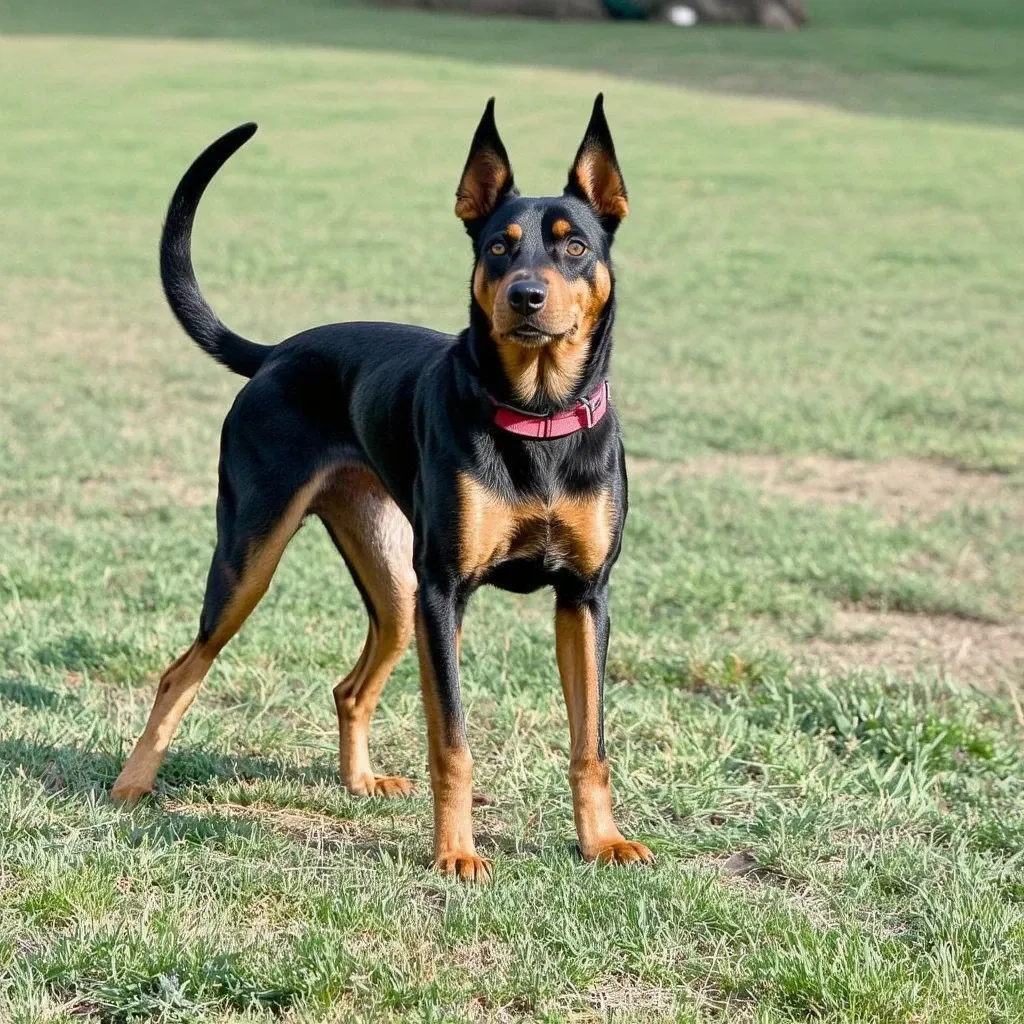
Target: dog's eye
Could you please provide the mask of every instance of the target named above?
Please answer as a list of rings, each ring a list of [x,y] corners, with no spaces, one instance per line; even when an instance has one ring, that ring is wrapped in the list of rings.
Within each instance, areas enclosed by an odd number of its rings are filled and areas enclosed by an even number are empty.
[[[579,257],[585,254],[587,250],[587,248],[585,244],[579,240],[573,239],[567,244],[566,251],[570,256]]]
[[[507,250],[506,246],[503,242],[497,241],[490,245],[489,252],[494,256],[502,256],[506,254]]]

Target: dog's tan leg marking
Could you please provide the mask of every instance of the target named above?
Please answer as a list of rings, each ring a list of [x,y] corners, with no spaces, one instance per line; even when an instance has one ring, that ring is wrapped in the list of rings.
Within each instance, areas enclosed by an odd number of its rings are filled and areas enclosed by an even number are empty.
[[[133,804],[153,789],[159,768],[181,719],[193,700],[213,660],[206,647],[197,639],[164,673],[159,684],[156,699],[144,731],[111,790],[111,799],[118,803]]]
[[[412,560],[413,535],[408,521],[369,469],[351,468],[339,472],[315,503],[315,510],[330,529],[373,608],[366,641],[356,667],[333,689],[339,724],[339,763],[342,782],[354,795],[407,796],[412,792],[412,782],[399,776],[377,776],[372,769],[369,752],[369,724],[384,685],[408,645],[413,632],[417,583]]]
[[[434,825],[434,864],[443,874],[453,874],[465,881],[485,882],[491,878],[492,866],[490,861],[477,855],[472,827],[472,756],[464,741],[454,744],[449,742],[443,714],[438,698],[438,688],[422,617],[417,612],[416,629],[422,693],[428,734],[429,764],[433,797]],[[461,647],[461,630],[456,635],[456,648]]]
[[[250,553],[232,596],[211,636],[204,642],[198,638],[164,673],[158,686],[156,698],[144,731],[111,790],[111,800],[122,803],[133,803],[153,789],[159,768],[181,720],[194,698],[210,666],[220,651],[235,634],[266,592],[284,549],[300,525],[313,497],[323,482],[323,473],[297,492],[281,518],[271,531]]]
[[[600,756],[598,739],[600,715],[598,648],[593,616],[587,607],[556,610],[556,654],[569,718],[571,743],[570,776],[575,822],[582,854],[586,860],[608,863],[654,862],[652,852],[642,844],[625,840],[613,819],[611,790],[607,760]]]

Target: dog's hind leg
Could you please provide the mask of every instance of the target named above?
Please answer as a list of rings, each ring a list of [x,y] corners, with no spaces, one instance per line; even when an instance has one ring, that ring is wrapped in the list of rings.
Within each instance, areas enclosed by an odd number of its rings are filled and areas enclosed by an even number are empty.
[[[403,777],[375,775],[369,757],[369,725],[383,687],[409,643],[414,627],[416,580],[412,560],[412,530],[406,518],[369,468],[353,465],[335,473],[312,508],[320,516],[345,561],[364,600],[370,623],[362,653],[353,670],[334,687],[339,729],[339,764],[342,783],[355,795],[402,796],[410,794],[413,785]]]
[[[218,653],[236,633],[267,590],[284,548],[297,530],[325,476],[323,472],[276,505],[265,493],[249,487],[246,492],[258,496],[259,508],[240,505],[227,481],[222,478],[218,507],[218,542],[209,573],[199,635],[190,647],[165,671],[158,685],[156,698],[144,731],[114,785],[110,795],[115,802],[132,803],[153,789],[158,771],[177,728]]]

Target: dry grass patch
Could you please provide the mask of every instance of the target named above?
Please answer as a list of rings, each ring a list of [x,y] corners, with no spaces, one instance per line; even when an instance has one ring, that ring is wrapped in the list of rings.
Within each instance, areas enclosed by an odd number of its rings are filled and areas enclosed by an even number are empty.
[[[752,482],[767,495],[828,507],[856,504],[870,508],[889,524],[923,523],[949,511],[993,508],[1024,524],[1024,490],[1019,479],[992,473],[962,471],[949,465],[908,458],[872,462],[815,456],[791,457],[722,454],[677,462],[631,459],[630,470],[661,486],[686,478],[728,477]],[[1019,598],[994,604],[988,612],[1003,622],[978,621],[966,615],[836,607],[834,619],[825,634],[797,643],[772,633],[769,639],[802,660],[837,671],[861,668],[887,668],[897,673],[936,672],[988,689],[1001,689],[1007,682],[1024,686],[1024,624],[1019,617]],[[952,561],[939,561],[935,555],[916,552],[902,559],[905,566],[926,575],[939,575],[948,589],[966,581],[984,596],[998,596],[991,566],[979,552],[975,543],[968,539]]]
[[[1024,513],[1024,489],[1002,474],[964,471],[950,465],[905,457],[881,462],[837,459],[824,456],[785,457],[770,455],[717,454],[672,464],[650,459],[631,459],[629,468],[644,474],[664,474],[667,480],[681,476],[736,476],[754,481],[768,493],[797,501],[832,506],[843,504],[865,504],[877,510],[889,522],[919,518],[929,518],[948,510],[964,507],[977,508],[995,502],[1010,504]]]
[[[162,805],[168,813],[200,817],[220,817],[258,822],[298,843],[313,849],[364,848],[377,845],[384,839],[394,841],[396,829],[394,817],[376,818],[341,819],[318,812],[274,805],[263,802],[248,804],[229,802],[212,804],[169,800]]]
[[[1024,623],[994,624],[947,616],[841,609],[836,614],[832,627],[825,636],[807,641],[800,650],[801,655],[836,669],[847,669],[853,667],[886,668],[896,672],[936,671],[985,688],[997,688],[1009,680],[1019,686],[1024,677]]]
[[[623,1024],[627,1022],[644,1022],[676,1020],[680,1004],[679,995],[667,988],[649,984],[628,976],[612,976],[579,994],[586,1003],[582,1007],[575,997],[564,1008],[564,1020],[577,1024],[603,1024],[610,1021]]]

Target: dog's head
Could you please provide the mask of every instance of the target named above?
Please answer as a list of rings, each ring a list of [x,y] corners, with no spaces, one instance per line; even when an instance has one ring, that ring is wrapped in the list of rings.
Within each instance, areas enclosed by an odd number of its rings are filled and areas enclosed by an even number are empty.
[[[527,403],[564,401],[583,377],[591,356],[591,342],[610,312],[613,289],[610,249],[616,228],[628,211],[627,194],[604,113],[603,96],[599,95],[561,197],[522,198],[515,187],[511,165],[494,121],[494,100],[489,101],[473,139],[458,190],[455,209],[474,243],[475,262],[472,280],[473,321],[492,341],[513,397]]]

